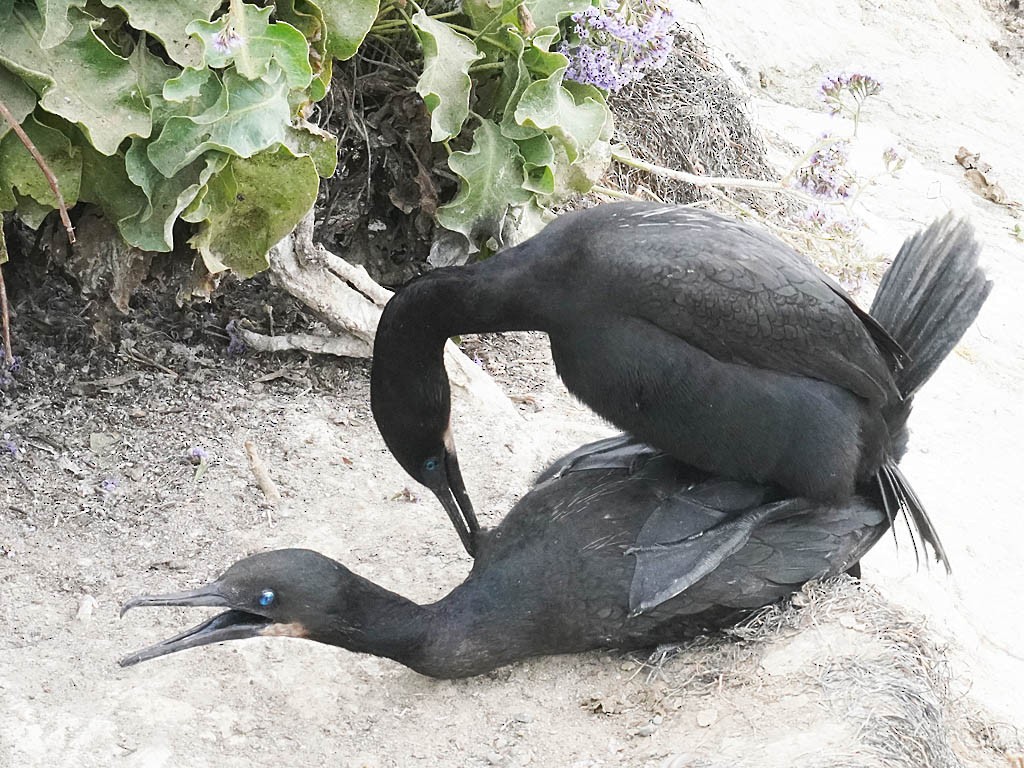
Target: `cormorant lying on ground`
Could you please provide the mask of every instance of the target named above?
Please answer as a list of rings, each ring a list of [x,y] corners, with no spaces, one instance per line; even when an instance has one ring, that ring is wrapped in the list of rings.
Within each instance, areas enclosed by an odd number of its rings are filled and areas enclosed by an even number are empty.
[[[796,590],[807,580],[848,570],[889,527],[878,501],[855,497],[836,507],[802,499],[781,500],[775,487],[717,479],[623,436],[586,446],[550,467],[497,528],[478,532],[476,558],[467,580],[435,604],[420,606],[361,577],[321,554],[300,548],[259,553],[233,564],[219,579],[189,593],[133,598],[121,612],[137,606],[220,606],[229,610],[190,630],[121,659],[123,666],[206,643],[260,636],[295,636],[393,659],[426,675],[447,678],[475,675],[526,657],[609,647],[625,649],[650,647],[725,625]]]
[[[441,355],[445,339],[461,333],[535,329],[548,332],[556,369],[570,391],[616,426],[712,476],[779,485],[786,493],[822,504],[844,502],[877,486],[890,518],[902,509],[944,563],[942,546],[921,504],[897,468],[911,396],[939,361],[929,357],[963,332],[957,316],[976,314],[990,287],[977,265],[978,248],[969,225],[948,216],[905,241],[868,315],[834,280],[778,239],[749,224],[699,209],[648,203],[616,203],[564,215],[534,237],[481,263],[435,270],[403,287],[386,306],[376,334],[371,383],[372,410],[385,442],[404,469],[439,498],[471,555],[478,524],[458,466],[450,424],[450,390]],[[908,354],[920,375],[907,377]]]
[[[777,485],[724,479],[692,467],[627,435],[587,445],[550,466],[496,529],[476,532],[477,556],[467,580],[435,604],[420,606],[355,574],[336,562],[309,550],[280,550],[253,555],[234,564],[217,580],[192,592],[130,599],[121,612],[137,606],[221,606],[229,610],[192,629],[120,660],[123,666],[212,642],[261,636],[301,637],[393,659],[436,678],[474,675],[526,657],[608,647],[631,649],[682,639],[690,633],[723,626],[800,588],[807,580],[849,571],[892,524],[889,483],[864,482],[845,502],[833,503],[789,496]],[[909,354],[893,384],[905,397],[885,408],[888,454],[894,463],[905,452],[910,396],[929,378],[978,314],[989,288],[976,264],[977,250],[966,226],[946,219],[908,241],[882,283],[872,309]]]

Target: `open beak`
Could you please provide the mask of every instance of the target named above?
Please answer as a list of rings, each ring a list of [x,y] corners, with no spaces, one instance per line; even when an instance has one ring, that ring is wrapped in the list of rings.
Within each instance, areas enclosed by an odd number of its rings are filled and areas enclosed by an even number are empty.
[[[123,667],[190,648],[218,642],[261,636],[272,624],[272,620],[259,615],[235,609],[231,609],[177,635],[123,657],[118,663]],[[132,608],[143,606],[230,607],[228,600],[218,592],[218,583],[214,582],[193,591],[153,596],[140,596],[131,599],[122,606],[121,617]]]
[[[466,550],[471,556],[475,556],[475,536],[479,529],[479,524],[465,486],[454,449],[445,449],[445,483],[438,488],[431,488],[448,514]]]

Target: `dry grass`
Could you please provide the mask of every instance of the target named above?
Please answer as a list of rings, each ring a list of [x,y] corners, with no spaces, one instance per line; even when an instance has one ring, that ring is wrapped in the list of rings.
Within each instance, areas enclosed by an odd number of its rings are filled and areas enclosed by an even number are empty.
[[[663,69],[652,72],[611,99],[618,136],[638,158],[663,166],[705,175],[772,180],[778,178],[767,159],[763,142],[748,118],[744,97],[712,59],[703,43],[695,36],[680,34],[672,55]],[[610,184],[627,191],[647,190],[659,199],[680,203],[713,199],[713,192],[617,164],[609,172]],[[738,201],[770,215],[787,206],[785,199],[780,195],[738,190],[733,193]]]
[[[787,604],[766,608],[723,635],[698,639],[684,646],[662,648],[642,663],[648,682],[659,680],[680,696],[705,696],[710,701],[735,699],[749,702],[753,711],[771,708],[782,696],[805,695],[824,720],[851,724],[856,734],[845,750],[802,757],[792,764],[801,766],[913,768],[953,768],[966,765],[1005,766],[1024,752],[1024,738],[1014,726],[996,722],[957,689],[965,687],[951,675],[945,646],[922,618],[890,603],[871,587],[845,576],[832,581],[809,584]],[[766,669],[770,655],[791,650],[811,632],[827,639],[815,654],[799,659],[799,670],[773,674]]]
[[[709,176],[776,181],[781,176],[768,160],[764,141],[749,117],[745,95],[719,66],[703,42],[693,35],[679,34],[669,63],[613,97],[610,102],[615,118],[617,140],[625,144],[633,156],[659,166]],[[851,290],[865,283],[877,281],[884,269],[882,261],[867,255],[856,235],[824,230],[806,219],[805,204],[785,194],[735,188],[725,189],[702,188],[615,162],[606,176],[607,186],[642,197],[676,203],[708,205],[726,213],[754,218],[790,245],[807,255]]]

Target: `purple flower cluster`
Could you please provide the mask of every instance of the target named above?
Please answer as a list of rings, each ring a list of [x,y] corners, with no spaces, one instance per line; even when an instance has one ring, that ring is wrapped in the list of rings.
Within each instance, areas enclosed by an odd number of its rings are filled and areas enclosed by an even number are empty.
[[[807,222],[817,227],[823,231],[835,235],[853,235],[857,229],[857,221],[845,215],[838,215],[826,208],[819,206],[811,206],[805,211],[804,216]]]
[[[822,81],[819,88],[819,95],[832,114],[847,112],[855,119],[859,113],[861,105],[865,99],[880,92],[882,88],[881,82],[872,76],[855,72],[845,73],[829,74]],[[852,99],[852,104],[847,102]]]
[[[890,174],[894,176],[903,168],[906,162],[906,153],[894,145],[884,150],[882,157],[886,170]]]
[[[566,78],[610,91],[617,91],[629,83],[641,79],[648,70],[663,66],[671,52],[678,19],[672,7],[664,0],[622,0],[622,2],[601,2],[571,16],[572,26],[557,50],[569,59]]]
[[[193,446],[187,453],[187,457],[191,464],[197,465],[208,460],[209,456],[207,451],[203,448],[199,446]]]
[[[818,141],[819,148],[809,158],[806,164],[799,168],[796,173],[797,185],[810,194],[829,200],[839,200],[849,198],[853,179],[847,168],[849,141],[837,139],[826,133]]]
[[[229,24],[214,36],[211,43],[214,50],[223,55],[231,54],[240,46],[242,39],[233,26]]]

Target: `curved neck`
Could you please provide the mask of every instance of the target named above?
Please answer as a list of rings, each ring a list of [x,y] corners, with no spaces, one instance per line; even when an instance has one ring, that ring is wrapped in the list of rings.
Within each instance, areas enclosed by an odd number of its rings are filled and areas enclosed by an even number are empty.
[[[493,599],[492,590],[484,588],[472,576],[439,601],[428,605],[417,604],[349,571],[345,583],[339,586],[337,595],[323,617],[320,631],[309,632],[308,639],[341,647],[351,651],[389,658],[427,676],[450,679],[481,674],[522,656],[521,633],[516,631],[516,626],[529,622],[530,611],[517,611],[517,605],[506,606],[514,617],[522,614],[518,620],[509,623],[509,612]]]
[[[520,247],[499,254],[486,261],[463,266],[435,270],[407,285],[394,296],[385,309],[378,334],[388,336],[389,332],[436,341],[467,333],[479,333],[521,330],[544,330],[544,321],[537,307],[538,291],[542,290],[534,270],[536,259],[532,258]]]

